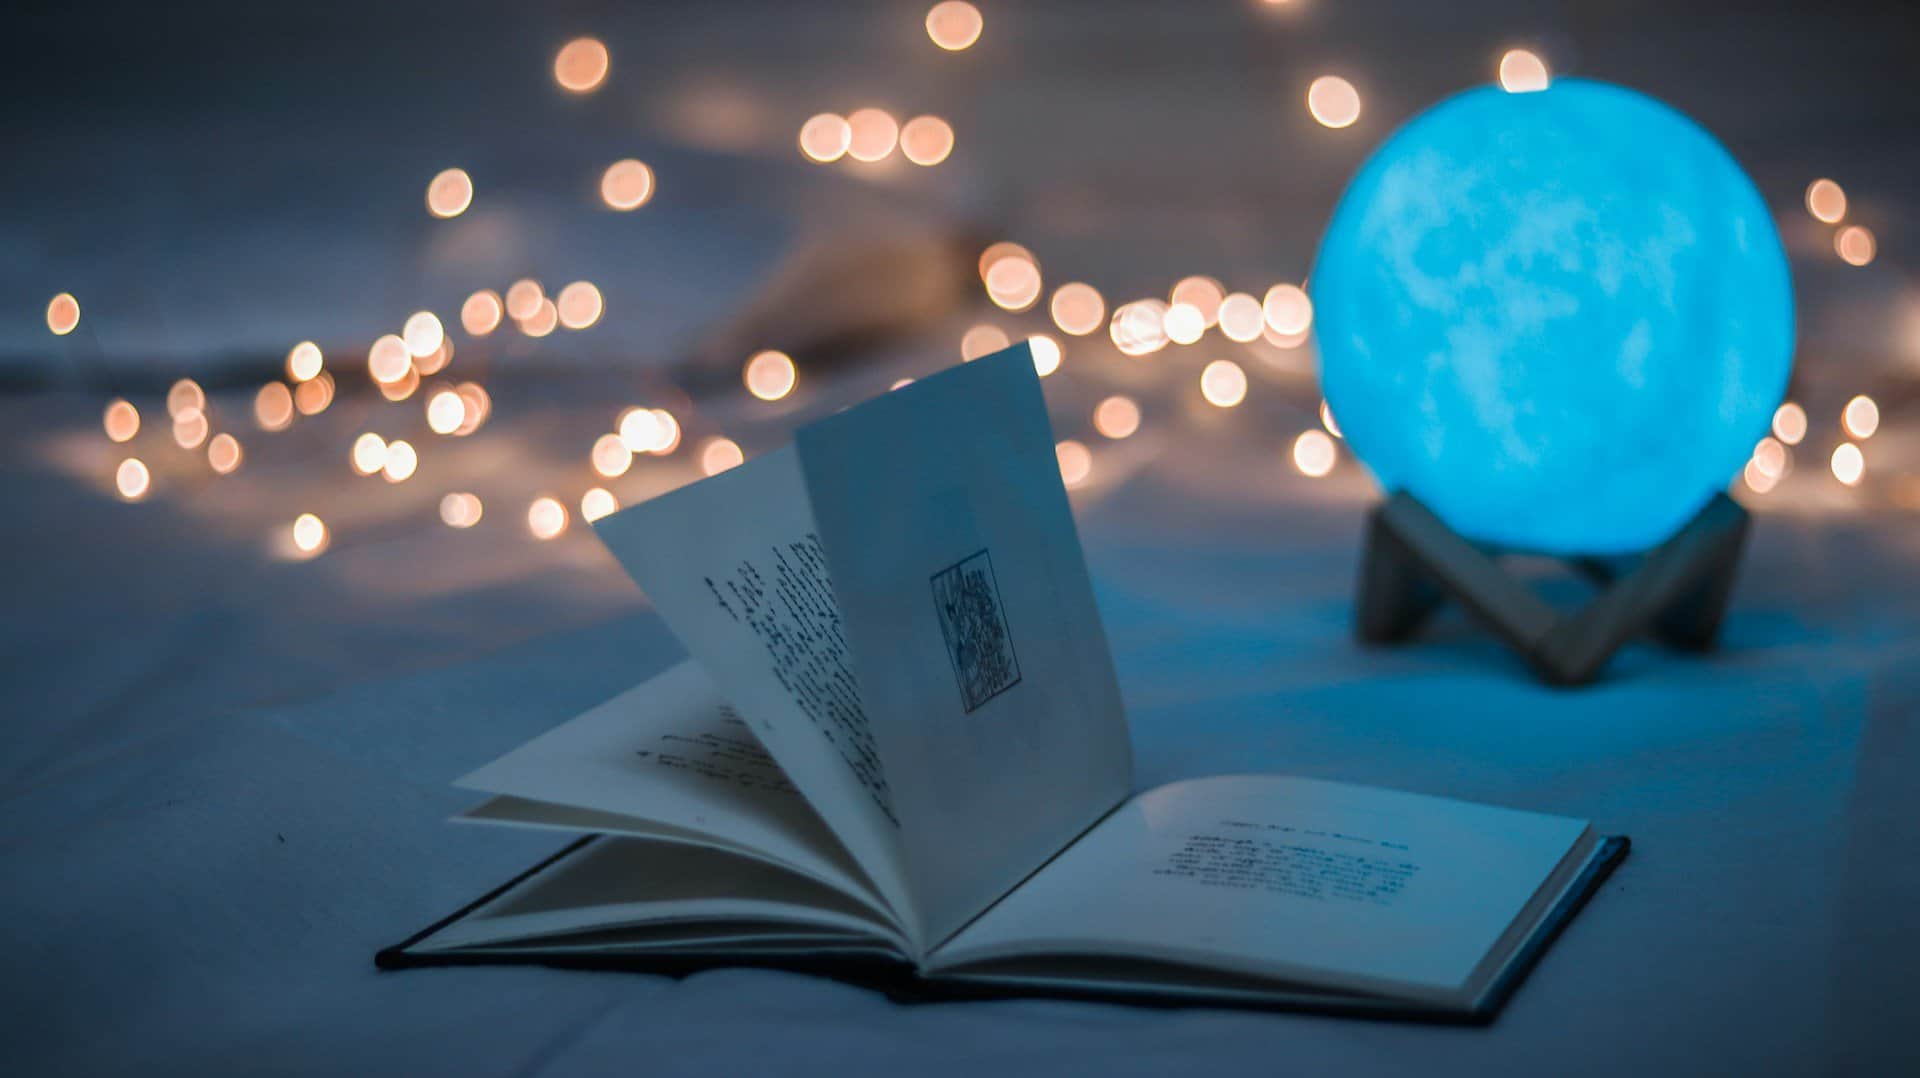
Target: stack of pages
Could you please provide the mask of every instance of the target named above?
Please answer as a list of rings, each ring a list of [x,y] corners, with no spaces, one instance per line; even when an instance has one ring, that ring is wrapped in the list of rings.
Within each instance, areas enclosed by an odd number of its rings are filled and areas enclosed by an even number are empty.
[[[1274,774],[1195,778],[1135,793],[1127,727],[1031,357],[1024,345],[917,382],[800,430],[795,445],[599,521],[596,530],[686,647],[691,658],[459,780],[491,796],[459,820],[589,834],[480,900],[378,956],[383,966],[525,961],[679,971],[719,965],[778,965],[871,981],[904,995],[1051,994],[1384,1013],[1457,1020],[1486,1020],[1627,848],[1580,820]]]

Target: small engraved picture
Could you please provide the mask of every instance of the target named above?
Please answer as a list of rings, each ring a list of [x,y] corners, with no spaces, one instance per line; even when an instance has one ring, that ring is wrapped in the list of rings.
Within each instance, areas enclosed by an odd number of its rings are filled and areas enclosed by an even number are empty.
[[[1020,674],[988,551],[984,549],[931,576],[933,600],[966,712],[970,712],[1020,681]]]

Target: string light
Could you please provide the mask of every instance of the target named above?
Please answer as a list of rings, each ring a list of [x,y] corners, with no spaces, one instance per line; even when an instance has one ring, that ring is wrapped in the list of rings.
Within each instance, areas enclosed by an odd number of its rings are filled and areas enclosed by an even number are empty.
[[[71,333],[77,328],[80,317],[80,308],[77,300],[71,293],[63,292],[56,295],[49,301],[46,311],[46,322],[50,331],[57,336],[63,336]]]
[[[590,453],[590,461],[595,471],[603,477],[614,478],[626,473],[631,467],[633,452],[618,433],[602,434],[595,442]]]
[[[290,350],[286,359],[286,369],[290,380],[296,383],[308,381],[320,374],[324,363],[324,357],[318,346],[313,341],[301,341]]]
[[[539,302],[533,314],[518,323],[519,328],[524,335],[535,338],[542,338],[551,334],[558,325],[558,313],[556,304],[550,299],[543,297]]]
[[[744,462],[744,454],[740,447],[730,439],[717,436],[707,440],[702,449],[700,456],[702,469],[705,475],[711,476],[738,466]]]
[[[985,248],[977,260],[977,270],[984,285],[991,267],[1005,258],[1016,257],[1033,264],[1037,273],[1039,264],[1037,259],[1030,250],[1019,244],[1009,241],[998,241]]]
[[[581,37],[566,43],[557,54],[554,63],[554,76],[558,84],[570,93],[585,94],[598,89],[606,79],[610,65],[610,54],[603,42],[591,37]]]
[[[1072,282],[1061,286],[1055,290],[1050,303],[1050,312],[1054,322],[1062,332],[1074,336],[1085,336],[1097,332],[1105,319],[1105,302],[1100,293],[1092,286],[1079,282]]]
[[[754,355],[748,362],[743,372],[744,383],[752,395],[764,401],[774,401],[784,398],[792,392],[797,382],[797,371],[790,357],[779,351],[767,350]]]
[[[386,465],[388,450],[386,442],[378,434],[367,432],[358,436],[352,444],[350,455],[351,465],[356,473],[363,476],[370,476],[382,471]]]
[[[382,474],[388,483],[402,483],[416,473],[418,462],[417,453],[410,443],[400,438],[387,443]]]
[[[1092,454],[1084,444],[1075,440],[1064,440],[1056,443],[1056,459],[1065,486],[1070,489],[1083,485],[1090,476],[1092,468]]]
[[[1742,478],[1747,487],[1755,493],[1763,495],[1773,490],[1779,481],[1767,475],[1759,469],[1755,461],[1750,460],[1743,469]]]
[[[1751,456],[1751,462],[1760,474],[1777,481],[1785,476],[1788,465],[1788,458],[1785,446],[1775,438],[1768,436],[1759,440]]]
[[[667,409],[657,408],[650,410],[656,419],[659,434],[651,451],[655,455],[668,455],[675,451],[681,442],[682,433],[680,425],[675,417]]]
[[[282,382],[268,382],[257,391],[254,401],[254,415],[257,426],[263,431],[276,432],[284,430],[291,424],[294,413],[293,393]]]
[[[847,117],[850,131],[847,155],[858,161],[871,163],[881,161],[893,152],[899,138],[899,127],[893,117],[883,109],[869,107],[856,110]]]
[[[1311,82],[1307,96],[1308,109],[1313,118],[1325,127],[1336,129],[1346,128],[1356,122],[1361,112],[1361,101],[1357,91],[1349,81],[1337,76],[1322,76]]]
[[[334,379],[330,373],[323,371],[320,375],[297,386],[293,391],[293,399],[296,410],[302,415],[311,416],[324,412],[331,403],[335,394]]]
[[[444,328],[438,317],[428,311],[419,311],[410,316],[404,324],[401,337],[408,354],[413,357],[424,357],[438,351],[445,340]]]
[[[461,492],[451,492],[442,497],[439,507],[439,514],[442,521],[449,526],[456,529],[467,529],[478,523],[483,514],[483,506],[479,498],[471,493]]]
[[[207,453],[210,466],[217,474],[225,475],[233,472],[241,465],[243,454],[241,445],[233,435],[223,432],[213,437],[208,444]]]
[[[464,382],[455,387],[465,405],[463,424],[453,433],[457,437],[463,437],[471,434],[478,429],[490,415],[491,409],[490,397],[479,384],[471,382]]]
[[[530,504],[527,516],[529,530],[537,540],[550,540],[564,533],[568,525],[568,515],[565,507],[558,499],[548,496],[540,496]]]
[[[142,500],[149,491],[151,479],[147,466],[138,458],[126,458],[118,465],[115,475],[116,490],[121,498],[130,502]]]
[[[851,128],[846,119],[837,114],[823,113],[811,117],[802,125],[798,138],[799,147],[804,156],[817,163],[830,163],[838,160],[846,154],[851,144]]]
[[[1004,349],[1010,345],[1010,339],[1006,333],[994,326],[982,324],[969,328],[963,335],[960,346],[962,362],[969,362]]]
[[[399,335],[386,334],[375,340],[368,353],[368,366],[370,377],[377,383],[395,383],[404,378],[413,368],[407,344]]]
[[[1169,303],[1175,306],[1184,304],[1193,308],[1200,313],[1205,328],[1212,328],[1218,324],[1220,307],[1225,297],[1224,287],[1218,281],[1206,276],[1190,276],[1176,283],[1169,296]]]
[[[115,399],[109,403],[103,414],[103,427],[108,438],[114,443],[124,443],[130,440],[137,434],[140,424],[139,414],[134,405],[123,399]]]
[[[626,409],[618,420],[616,427],[618,438],[630,454],[652,453],[662,441],[664,434],[658,415],[652,410],[636,406]]]
[[[902,154],[913,164],[929,168],[945,161],[953,150],[955,141],[953,129],[945,120],[936,116],[924,115],[909,120],[900,130],[899,141]]]
[[[528,278],[516,281],[509,287],[505,295],[504,306],[506,314],[517,322],[533,318],[537,313],[544,294],[542,287],[537,280]]]
[[[205,393],[198,384],[191,379],[182,379],[175,382],[170,388],[166,398],[166,405],[169,415],[176,420],[185,414],[202,412],[206,405]]]
[[[430,213],[436,218],[449,219],[458,216],[469,208],[474,196],[474,188],[471,178],[463,169],[450,168],[437,173],[429,183],[426,194],[426,203]]]
[[[974,44],[982,33],[984,21],[980,12],[974,5],[963,0],[944,0],[929,9],[925,22],[927,32],[931,40],[944,51],[962,51]]]
[[[1245,398],[1248,387],[1248,379],[1243,369],[1231,360],[1219,359],[1208,363],[1202,372],[1200,383],[1202,395],[1207,402],[1221,408],[1230,408],[1239,405]]]
[[[1294,465],[1299,472],[1311,478],[1322,478],[1332,472],[1337,454],[1333,440],[1325,431],[1310,429],[1300,434],[1294,441],[1291,454]]]
[[[580,509],[582,519],[590,524],[618,510],[619,506],[617,500],[612,493],[603,488],[595,487],[586,491],[582,498]]]
[[[1260,337],[1264,320],[1263,307],[1261,301],[1246,293],[1235,293],[1225,296],[1219,308],[1218,322],[1221,333],[1229,339],[1238,343],[1250,343]]]
[[[600,186],[601,196],[606,205],[617,211],[625,212],[636,209],[650,200],[654,192],[655,183],[653,173],[649,166],[637,160],[627,159],[613,163],[604,171]],[[513,308],[509,297],[508,313],[512,314]]]
[[[376,388],[385,399],[391,402],[399,402],[408,399],[420,386],[420,377],[418,369],[409,364],[398,381],[380,383],[376,383]]]
[[[439,389],[427,398],[425,409],[428,427],[434,434],[451,435],[465,422],[466,405],[458,392],[451,389]]]
[[[1262,305],[1264,323],[1282,337],[1293,337],[1305,334],[1312,323],[1312,304],[1306,292],[1300,287],[1290,284],[1277,284],[1266,292]]]
[[[1878,406],[1872,398],[1860,394],[1851,399],[1843,409],[1842,418],[1843,429],[1854,439],[1864,441],[1872,437],[1879,427],[1880,417]]]
[[[1834,237],[1835,250],[1843,261],[1857,267],[1871,263],[1876,255],[1877,244],[1873,233],[1865,227],[1855,225],[1841,229]]]
[[[1059,369],[1063,358],[1063,352],[1059,343],[1049,336],[1043,335],[1033,335],[1027,339],[1037,374],[1044,379]]]
[[[298,516],[292,526],[292,540],[297,551],[308,556],[316,555],[324,549],[328,542],[328,530],[321,518],[311,513],[303,513]]]
[[[1545,62],[1533,52],[1523,49],[1513,49],[1503,54],[1498,67],[1498,80],[1503,89],[1510,93],[1521,93],[1545,91],[1550,83],[1550,75]]]
[[[500,296],[492,290],[481,290],[473,293],[463,303],[460,315],[462,326],[469,335],[478,337],[490,334],[500,323],[504,310]]]
[[[570,330],[583,330],[597,323],[604,311],[603,297],[597,287],[588,281],[577,281],[564,286],[557,297],[556,307],[559,323]]]
[[[1805,437],[1808,427],[1808,420],[1805,410],[1799,405],[1790,401],[1782,404],[1777,408],[1772,420],[1771,428],[1775,436],[1784,444],[1789,446],[1798,445]]]
[[[1831,457],[1830,464],[1833,475],[1844,485],[1855,486],[1861,482],[1864,476],[1865,464],[1863,452],[1858,446],[1850,442],[1842,444],[1835,449]]]
[[[1164,327],[1167,305],[1156,299],[1146,299],[1125,304],[1115,310],[1109,329],[1110,337],[1118,350],[1129,356],[1144,356],[1164,348],[1169,341]]]
[[[1847,210],[1847,197],[1841,185],[1831,179],[1821,178],[1811,182],[1806,190],[1805,199],[1807,210],[1815,219],[1828,224],[1836,224],[1844,218]]]
[[[1206,321],[1199,309],[1189,304],[1176,302],[1169,307],[1163,321],[1163,331],[1171,342],[1182,345],[1195,344],[1202,336],[1206,328]]]
[[[1138,430],[1141,420],[1141,414],[1138,405],[1130,398],[1123,395],[1114,395],[1103,400],[1096,406],[1093,416],[1093,423],[1097,432],[1110,439],[1118,440],[1127,438]]]
[[[453,341],[444,337],[439,347],[423,356],[416,357],[413,361],[414,368],[422,376],[432,375],[445,368],[453,356]]]
[[[173,436],[176,443],[183,449],[197,449],[203,444],[209,434],[210,424],[204,412],[197,410],[183,412],[173,419]]]

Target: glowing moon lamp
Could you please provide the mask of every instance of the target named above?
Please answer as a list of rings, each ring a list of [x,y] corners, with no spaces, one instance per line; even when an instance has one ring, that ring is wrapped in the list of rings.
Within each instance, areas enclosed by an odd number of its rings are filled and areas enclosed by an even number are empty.
[[[1727,150],[1686,116],[1640,93],[1600,82],[1562,78],[1540,93],[1508,93],[1494,86],[1461,93],[1416,117],[1377,150],[1348,187],[1327,229],[1311,278],[1324,394],[1350,445],[1386,489],[1412,493],[1458,533],[1498,547],[1558,555],[1607,555],[1642,551],[1669,537],[1742,469],[1786,388],[1794,348],[1793,296],[1783,247],[1763,199]]]

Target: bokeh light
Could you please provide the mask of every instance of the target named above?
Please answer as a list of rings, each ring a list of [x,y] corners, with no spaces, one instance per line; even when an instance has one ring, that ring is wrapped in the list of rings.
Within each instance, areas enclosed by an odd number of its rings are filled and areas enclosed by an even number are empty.
[[[1064,485],[1071,489],[1083,485],[1091,475],[1093,461],[1091,452],[1082,442],[1069,439],[1056,443],[1056,459]]]
[[[329,372],[323,371],[319,376],[298,385],[293,391],[293,399],[296,410],[303,415],[310,416],[317,415],[326,410],[334,399],[335,391],[334,379]]]
[[[990,269],[1001,260],[1010,257],[1017,257],[1032,263],[1037,271],[1039,264],[1037,259],[1029,249],[1020,244],[1009,241],[998,241],[986,247],[977,259],[977,270],[983,283],[987,280]]]
[[[1008,347],[1011,343],[1008,334],[994,326],[983,324],[970,327],[962,336],[960,347],[962,362],[968,362],[992,354]]]
[[[1852,443],[1843,443],[1833,451],[1830,462],[1832,473],[1842,484],[1849,486],[1857,486],[1864,477],[1865,467],[1864,454],[1858,446]]]
[[[56,295],[49,301],[46,311],[46,322],[50,331],[56,335],[63,336],[72,332],[77,327],[80,317],[80,309],[77,299],[70,293],[63,292]]]
[[[894,118],[883,109],[870,107],[857,110],[847,117],[850,131],[847,155],[858,161],[870,163],[881,161],[893,152],[899,138],[899,127]]]
[[[454,387],[465,403],[465,416],[462,424],[454,433],[458,438],[473,434],[491,415],[491,400],[484,388],[474,382],[464,382]]]
[[[679,422],[670,412],[662,408],[657,408],[650,410],[656,419],[658,434],[651,452],[656,455],[668,455],[675,451],[681,442],[682,432]]]
[[[430,376],[445,368],[453,356],[454,348],[452,339],[443,337],[442,342],[438,348],[424,355],[413,358],[414,369],[422,376]]]
[[[606,205],[615,210],[623,212],[634,210],[649,201],[653,195],[655,185],[653,172],[649,166],[635,159],[624,159],[609,166],[603,173],[600,186],[601,196]],[[513,308],[509,297],[508,313],[512,314]]]
[[[1329,404],[1326,400],[1322,399],[1319,408],[1319,417],[1322,425],[1330,435],[1337,439],[1344,438]]]
[[[925,22],[927,32],[931,40],[944,51],[959,51],[966,49],[975,43],[983,32],[984,20],[978,8],[964,0],[942,0],[929,10]]]
[[[410,364],[397,381],[376,383],[377,390],[387,401],[398,402],[408,399],[419,387],[421,380],[418,370]]]
[[[1293,443],[1291,455],[1295,467],[1301,474],[1314,478],[1320,478],[1330,474],[1335,464],[1337,453],[1333,439],[1324,431],[1311,429],[1300,434]]]
[[[115,479],[116,490],[121,498],[128,501],[139,501],[149,492],[151,483],[150,473],[144,462],[137,458],[126,458],[120,462],[116,470]]]
[[[783,352],[768,350],[752,356],[743,370],[743,380],[750,393],[763,401],[774,401],[784,398],[792,392],[797,382],[797,371],[792,359]]]
[[[507,315],[518,322],[532,318],[537,314],[541,301],[544,297],[542,286],[535,279],[528,278],[515,281],[510,285],[505,295],[504,306]]]
[[[1097,432],[1108,438],[1117,440],[1129,437],[1137,431],[1141,422],[1141,412],[1136,402],[1128,396],[1116,395],[1102,400],[1096,407],[1093,414],[1093,424]]]
[[[902,154],[913,164],[930,167],[946,160],[954,148],[955,138],[951,127],[942,117],[923,115],[910,120],[900,129],[899,142]]]
[[[470,295],[463,303],[460,316],[462,326],[470,336],[485,336],[498,327],[505,311],[500,295],[489,289],[483,289]]]
[[[1037,374],[1043,379],[1058,370],[1063,359],[1063,352],[1059,343],[1049,336],[1041,334],[1028,337],[1027,342],[1030,349]]]
[[[114,443],[124,443],[130,440],[137,434],[140,424],[139,414],[134,405],[123,399],[115,399],[109,403],[103,414],[103,427],[108,438]]]
[[[597,323],[604,311],[604,303],[602,295],[597,287],[588,281],[576,281],[562,288],[556,300],[556,309],[560,324],[570,330],[583,330]]]
[[[1238,343],[1249,343],[1260,338],[1264,321],[1263,307],[1261,301],[1246,293],[1235,293],[1225,296],[1219,308],[1218,323],[1221,333],[1229,339]]]
[[[1218,324],[1220,308],[1226,293],[1219,281],[1207,276],[1190,276],[1176,283],[1169,295],[1170,304],[1191,306],[1200,313],[1206,328],[1211,328]]]
[[[606,478],[613,478],[625,474],[631,467],[633,452],[618,433],[608,433],[600,436],[595,442],[590,453],[591,465],[597,473]]]
[[[224,475],[229,474],[236,470],[242,462],[243,452],[240,444],[232,434],[223,432],[216,435],[208,442],[207,454],[210,467],[218,474]]]
[[[1835,249],[1841,259],[1852,266],[1864,266],[1872,262],[1877,252],[1877,243],[1873,233],[1865,227],[1856,225],[1843,228],[1835,235],[1834,242]]]
[[[1546,90],[1550,83],[1549,71],[1544,61],[1533,52],[1523,49],[1512,49],[1503,55],[1498,66],[1498,80],[1503,89],[1511,93],[1537,92]]]
[[[529,531],[536,539],[548,540],[558,537],[566,531],[569,521],[566,507],[556,498],[549,496],[540,496],[530,504],[527,515]]]
[[[1205,333],[1206,321],[1199,309],[1189,304],[1176,302],[1169,306],[1163,320],[1163,330],[1172,343],[1186,345],[1197,342]]]
[[[1031,308],[1037,301],[1042,289],[1042,279],[1037,263],[1022,255],[1007,255],[997,260],[988,267],[984,280],[986,290],[991,301],[1002,308],[1017,312]]]
[[[1050,304],[1050,312],[1054,322],[1063,333],[1074,336],[1084,336],[1097,332],[1105,319],[1105,302],[1100,293],[1092,286],[1079,282],[1072,282],[1055,289]]]
[[[744,454],[740,446],[730,439],[716,436],[707,440],[703,445],[700,456],[700,464],[704,474],[711,476],[735,467],[744,462]]]
[[[517,323],[519,330],[528,337],[542,338],[551,334],[558,327],[558,314],[557,305],[550,299],[542,297],[536,306],[533,314]]]
[[[581,518],[586,522],[591,523],[611,514],[619,509],[618,501],[611,492],[603,488],[595,487],[586,491],[582,498],[580,506]]]
[[[166,406],[170,417],[178,420],[183,414],[204,412],[206,405],[206,396],[201,387],[191,379],[181,379],[172,384],[166,398]]]
[[[1276,333],[1286,337],[1293,337],[1307,333],[1312,321],[1312,304],[1305,290],[1293,284],[1278,284],[1268,290],[1262,304],[1264,323]]]
[[[652,410],[636,406],[624,410],[617,423],[616,433],[623,446],[632,454],[652,453],[664,440],[665,434],[658,414]]]
[[[799,147],[804,156],[817,163],[830,163],[838,160],[846,154],[851,144],[851,129],[846,119],[838,114],[822,113],[810,117],[801,127],[798,138]]]
[[[205,413],[198,410],[185,411],[174,417],[172,427],[173,437],[177,445],[184,449],[196,449],[204,443],[210,432],[210,423]]]
[[[363,476],[370,476],[380,472],[384,469],[387,459],[387,445],[384,439],[376,433],[367,432],[359,435],[352,444],[350,455],[351,466],[356,473]]]
[[[1742,470],[1742,479],[1746,486],[1756,494],[1767,494],[1776,487],[1778,480],[1765,474],[1757,465],[1755,461],[1749,460]]]
[[[407,440],[395,439],[386,445],[385,459],[381,472],[388,483],[404,482],[415,474],[418,464],[417,452]]]
[[[257,426],[264,431],[275,432],[284,430],[291,424],[294,414],[294,402],[292,393],[285,384],[276,381],[267,383],[257,391],[254,401],[254,415]]]
[[[1828,224],[1835,224],[1843,219],[1847,210],[1847,198],[1843,188],[1835,181],[1825,178],[1819,178],[1810,183],[1806,191],[1805,200],[1808,211],[1815,219]]]
[[[1202,372],[1200,380],[1202,395],[1207,402],[1221,408],[1230,408],[1239,405],[1245,398],[1248,387],[1248,380],[1243,368],[1231,360],[1219,359],[1208,363]]]
[[[479,522],[483,514],[483,506],[481,500],[475,495],[465,492],[450,492],[440,500],[439,515],[444,524],[456,529],[465,529],[470,528]]]
[[[471,177],[461,168],[449,168],[435,175],[429,183],[426,194],[426,204],[431,214],[438,218],[446,219],[458,216],[469,208],[475,195]]]
[[[1344,78],[1329,75],[1316,78],[1310,85],[1307,96],[1308,109],[1313,118],[1323,126],[1336,129],[1346,128],[1356,122],[1361,112],[1360,96],[1354,86]]]
[[[466,404],[459,393],[451,389],[439,389],[428,396],[425,408],[428,428],[436,434],[450,435],[457,431],[465,421]]]
[[[1842,410],[1842,428],[1854,439],[1861,441],[1871,438],[1879,428],[1880,422],[1879,408],[1873,399],[1862,394],[1851,399]]]
[[[1789,401],[1780,405],[1776,410],[1771,423],[1771,428],[1775,436],[1784,444],[1790,446],[1799,444],[1804,438],[1808,429],[1808,420],[1805,410],[1796,403]]]
[[[370,348],[368,356],[368,368],[370,376],[376,383],[397,383],[412,371],[411,357],[405,341],[398,335],[386,334],[377,339]]]
[[[297,383],[307,381],[319,375],[323,369],[324,357],[318,346],[313,341],[300,341],[287,354],[285,365],[290,380]]]
[[[555,80],[564,89],[575,94],[589,93],[599,88],[606,79],[610,64],[608,48],[594,37],[580,37],[566,43],[557,53],[553,67]]]
[[[294,521],[291,532],[293,544],[297,551],[307,555],[319,554],[326,546],[329,539],[328,530],[321,518],[311,513],[302,513]]]
[[[1147,299],[1124,304],[1115,310],[1109,327],[1110,337],[1117,349],[1128,356],[1144,356],[1164,348],[1168,342],[1164,321],[1167,305],[1156,299]]]
[[[424,357],[438,351],[445,340],[444,328],[437,316],[428,311],[420,311],[411,315],[404,324],[401,337],[408,354],[413,357]]]
[[[1762,438],[1756,445],[1750,459],[1751,463],[1760,474],[1777,481],[1785,476],[1788,468],[1788,457],[1786,447],[1778,439],[1768,436]]]

